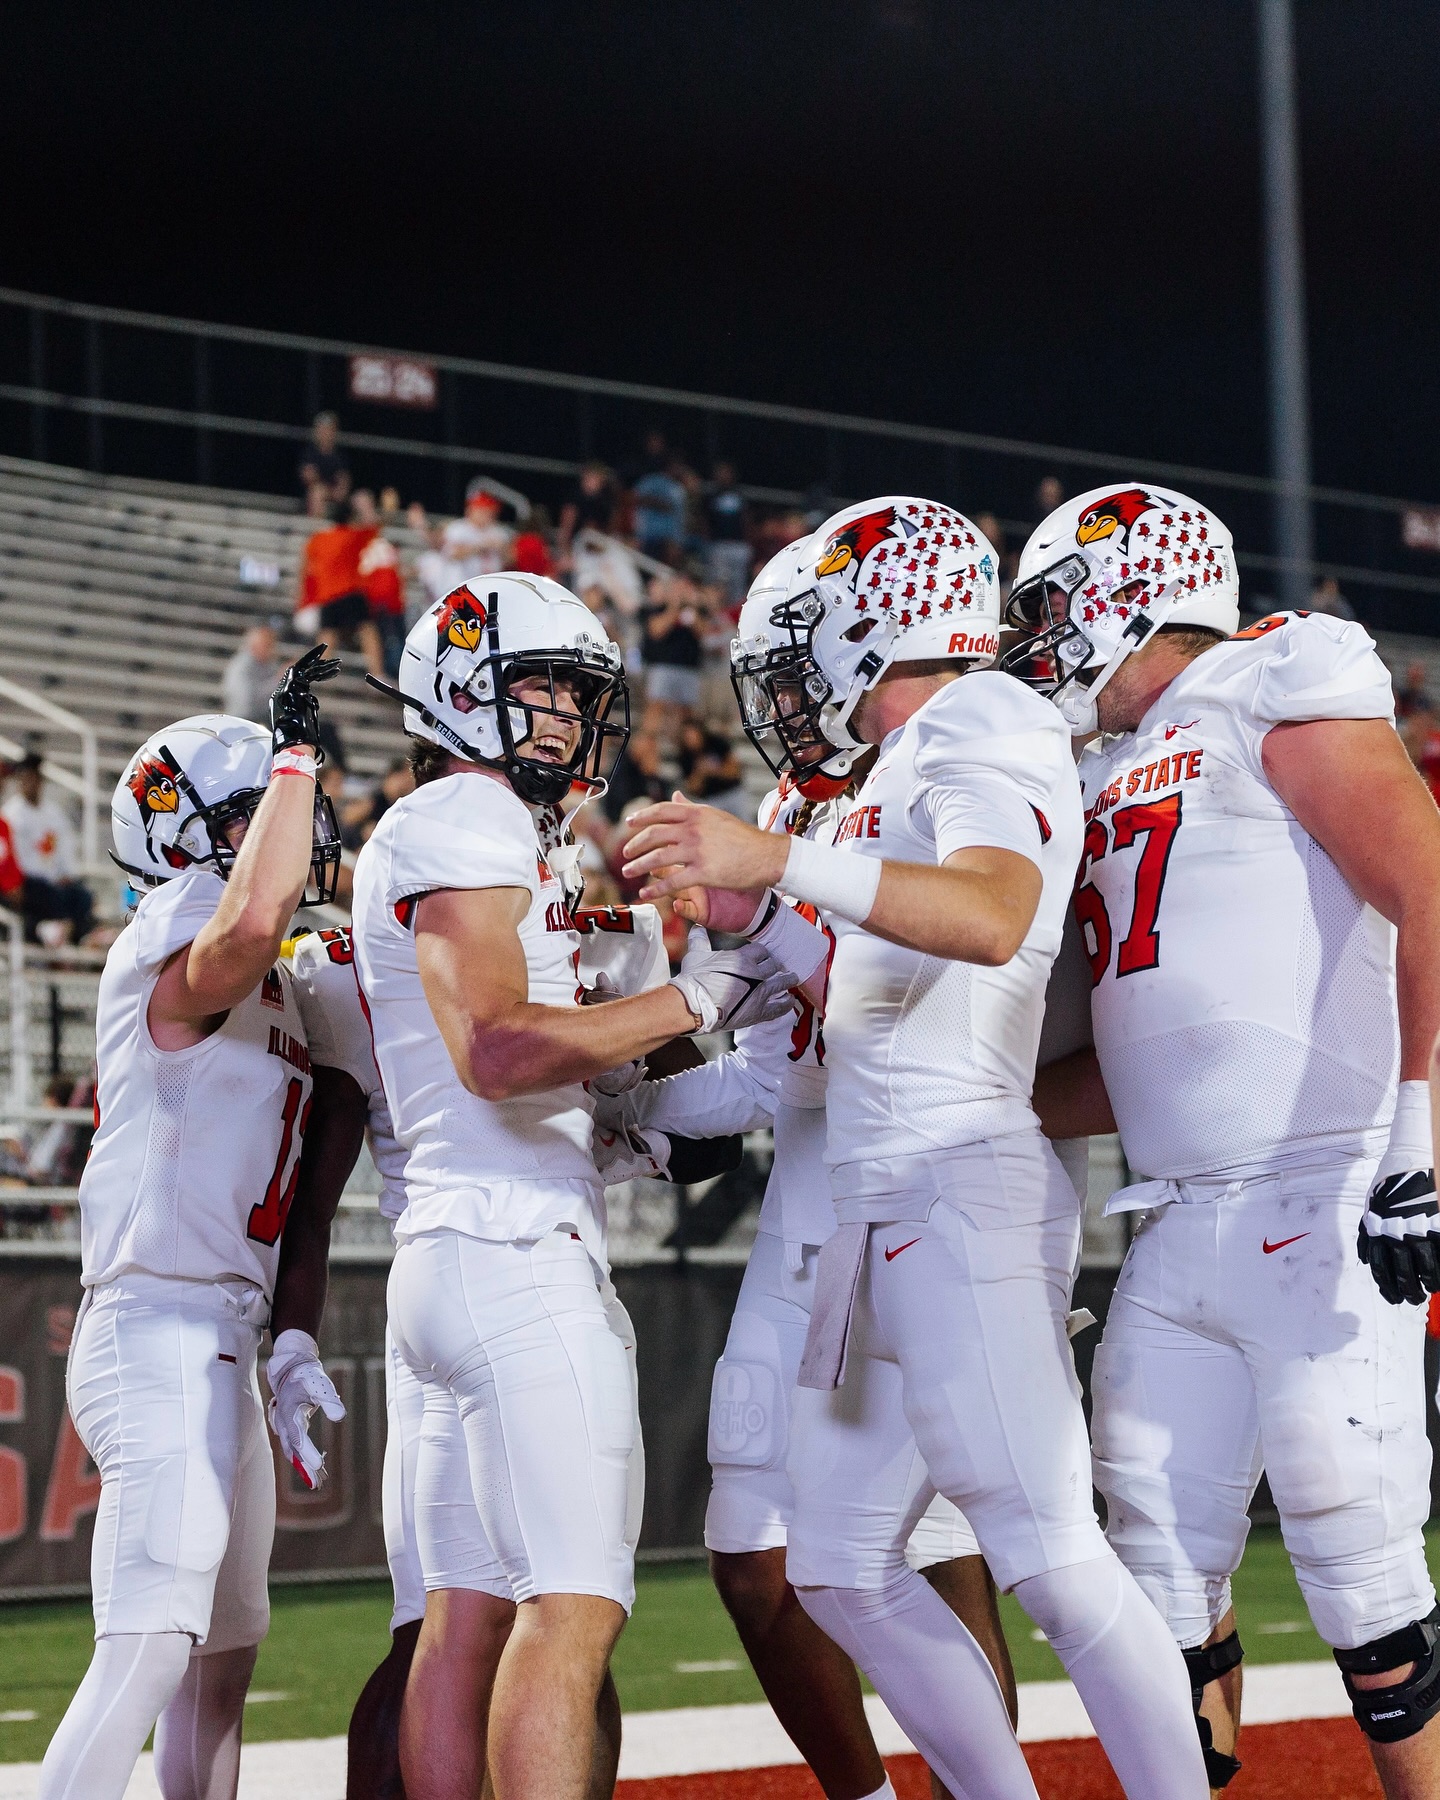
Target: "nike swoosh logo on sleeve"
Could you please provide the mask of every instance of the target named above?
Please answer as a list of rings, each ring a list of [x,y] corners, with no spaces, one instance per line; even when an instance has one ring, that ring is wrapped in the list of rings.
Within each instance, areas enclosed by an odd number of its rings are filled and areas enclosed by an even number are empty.
[[[1262,1252],[1267,1255],[1271,1254],[1312,1234],[1307,1232],[1284,1239],[1272,1244],[1267,1237],[1262,1243]]]

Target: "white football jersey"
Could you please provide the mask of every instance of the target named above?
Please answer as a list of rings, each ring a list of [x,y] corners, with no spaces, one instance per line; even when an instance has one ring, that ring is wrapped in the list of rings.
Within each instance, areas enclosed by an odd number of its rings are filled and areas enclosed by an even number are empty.
[[[404,1175],[407,1154],[395,1136],[376,1059],[368,1006],[359,986],[351,933],[342,927],[308,933],[296,942],[290,960],[296,995],[305,1026],[313,1066],[337,1069],[352,1077],[366,1098],[368,1109],[367,1129],[371,1154],[382,1180],[378,1209],[386,1219],[397,1220],[406,1207]]]
[[[1066,727],[1054,707],[1008,675],[987,669],[949,683],[882,744],[874,767],[838,825],[833,841],[853,855],[936,866],[957,850],[983,846],[1011,850],[1035,862],[1043,877],[1041,900],[1030,931],[1014,958],[998,968],[939,958],[893,944],[841,919],[829,921],[836,935],[825,1027],[829,1073],[826,1157],[840,1221],[905,1217],[906,1196],[932,1190],[930,1169],[947,1151],[1037,1124],[1029,1104],[1049,974],[1058,950],[1083,832],[1079,787]]]
[[[579,974],[582,985],[593,986],[597,975],[604,973],[623,996],[634,996],[663,984],[670,978],[669,958],[664,946],[663,921],[656,906],[646,904],[573,908],[571,918],[580,938]]]
[[[422,989],[412,928],[417,899],[438,889],[521,888],[531,896],[518,930],[527,965],[529,1001],[562,1008],[577,1005],[580,942],[561,883],[541,854],[533,814],[508,786],[477,770],[428,783],[390,807],[358,858],[354,878],[353,938],[361,987],[371,1011],[375,1050],[397,1138],[405,1149],[407,1208],[395,1231],[398,1241],[440,1228],[505,1241],[536,1237],[568,1224],[598,1260],[603,1259],[600,1192],[591,1153],[591,1100],[580,1082],[497,1102],[469,1094],[455,1071]]]
[[[778,1106],[814,1112],[825,1107],[827,1074],[823,1013],[804,998],[798,1013],[736,1032],[734,1051],[660,1083],[643,1116],[644,1122],[665,1131],[701,1137],[748,1131],[772,1122]],[[811,1151],[816,1134],[787,1119],[776,1126],[774,1159],[758,1228],[796,1243],[821,1244],[833,1233],[836,1222],[826,1171]],[[757,813],[760,828],[789,835],[805,813],[805,798],[787,781],[766,796]],[[833,833],[844,803],[832,800],[813,805],[804,819],[806,836],[826,842]],[[833,951],[834,935],[808,904],[797,908],[829,936]]]
[[[1169,685],[1135,731],[1088,749],[1080,764],[1088,818],[1076,906],[1091,964],[1094,1040],[1128,1162],[1139,1175],[1160,1179],[1222,1172],[1237,1178],[1323,1153],[1378,1154],[1393,1112],[1398,1064],[1393,928],[1357,898],[1329,857],[1282,802],[1264,773],[1260,748],[1269,729],[1284,721],[1394,717],[1390,679],[1368,635],[1356,624],[1304,613],[1275,615],[1197,658]]]
[[[96,1019],[98,1124],[80,1187],[82,1284],[95,1288],[130,1272],[206,1282],[236,1276],[272,1293],[282,1230],[294,1195],[312,1085],[305,1031],[288,970],[278,964],[215,1032],[191,1049],[163,1051],[151,1039],[146,1016],[154,985],[170,957],[194,939],[215,913],[225,885],[213,872],[196,870],[148,892],[109,952],[100,984]]]

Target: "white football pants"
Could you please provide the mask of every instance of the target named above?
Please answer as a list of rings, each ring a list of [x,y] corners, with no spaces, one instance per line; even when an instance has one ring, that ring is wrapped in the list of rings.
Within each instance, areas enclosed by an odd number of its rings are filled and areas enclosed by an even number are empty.
[[[387,1291],[395,1347],[424,1388],[423,1420],[414,1468],[414,1529],[426,1589],[469,1588],[520,1601],[545,1593],[598,1594],[632,1607],[643,1474],[630,1321],[577,1238],[560,1231],[534,1242],[497,1242],[439,1230],[400,1244]],[[403,1512],[387,1519],[387,1548],[403,1528]]]
[[[92,1546],[92,1588],[97,1637],[181,1632],[211,1653],[259,1644],[269,1627],[267,1576],[275,1519],[275,1470],[256,1378],[256,1356],[269,1305],[261,1290],[238,1280],[202,1283],[136,1275],[92,1292],[82,1308],[67,1371],[67,1397],[78,1435],[100,1471],[102,1484]]]
[[[1436,1603],[1421,1540],[1430,1500],[1423,1374],[1424,1310],[1386,1304],[1356,1252],[1358,1226],[1374,1165],[1364,1162],[1234,1183],[1226,1197],[1175,1203],[1145,1215],[1122,1271],[1093,1368],[1095,1479],[1109,1506],[1108,1538],[1186,1648],[1201,1644],[1223,1617],[1249,1529],[1247,1509],[1263,1465],[1281,1517],[1283,1535],[1316,1630],[1332,1647],[1356,1647],[1428,1615]]]
[[[1066,1325],[1081,1220],[1073,1186],[1037,1131],[1006,1136],[967,1155],[964,1189],[936,1198],[925,1220],[872,1225],[855,1301],[846,1380],[835,1393],[795,1389],[788,1470],[796,1493],[787,1564],[792,1584],[866,1588],[884,1583],[934,1485],[963,1511],[1000,1587],[1107,1553],[1091,1498],[1088,1440]]]
[[[787,1461],[795,1383],[810,1317],[818,1249],[805,1245],[799,1270],[788,1267],[782,1238],[759,1231],[753,1244],[722,1355],[713,1380],[708,1445],[713,1480],[704,1529],[706,1547],[726,1554],[785,1547],[795,1502]],[[960,1510],[934,1490],[921,1460],[912,1456],[908,1466],[915,1493],[906,1486],[895,1503],[900,1511],[923,1508],[906,1545],[906,1559],[915,1570],[979,1552],[975,1537]],[[909,1426],[897,1408],[893,1421],[906,1445],[910,1444]]]

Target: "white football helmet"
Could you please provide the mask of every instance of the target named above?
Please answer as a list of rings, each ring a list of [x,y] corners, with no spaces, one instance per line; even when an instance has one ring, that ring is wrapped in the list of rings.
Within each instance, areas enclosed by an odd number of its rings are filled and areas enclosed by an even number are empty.
[[[410,735],[441,745],[460,758],[503,770],[520,798],[535,806],[562,801],[576,783],[591,791],[604,789],[602,769],[612,745],[618,754],[629,734],[628,694],[621,653],[583,602],[554,580],[525,574],[507,573],[473,578],[430,607],[406,636],[396,688],[367,676],[373,685],[405,705],[404,725]],[[538,715],[580,726],[577,748],[563,766],[540,756],[521,756],[518,747],[535,735]],[[549,705],[512,698],[515,681],[539,675],[550,681]],[[574,706],[561,703],[556,680],[569,681],[577,696]],[[618,705],[621,722],[610,722]]]
[[[230,842],[230,827],[254,815],[269,779],[273,744],[270,731],[248,720],[221,714],[191,716],[151,735],[133,756],[112,795],[112,858],[139,887],[154,887],[197,867],[207,867],[226,879],[234,865],[237,847]],[[311,874],[304,896],[305,904],[325,904],[334,897],[341,855],[340,835],[331,803],[317,785]]]
[[[903,496],[880,498],[845,508],[765,566],[742,610],[739,635],[732,646],[732,674],[747,734],[773,770],[803,783],[817,776],[841,780],[866,746],[848,728],[855,706],[894,661],[945,659],[980,667],[993,661],[1000,645],[997,554],[982,532],[964,515],[941,503]],[[789,579],[782,594],[777,589],[787,559]]]
[[[1061,505],[1035,530],[1025,547],[1005,611],[1005,624],[1026,634],[1004,657],[1001,666],[1038,686],[1053,699],[1077,736],[1098,730],[1096,701],[1121,664],[1165,625],[1196,624],[1231,636],[1239,626],[1239,590],[1232,535],[1215,515],[1187,496],[1149,484],[1099,487]]]

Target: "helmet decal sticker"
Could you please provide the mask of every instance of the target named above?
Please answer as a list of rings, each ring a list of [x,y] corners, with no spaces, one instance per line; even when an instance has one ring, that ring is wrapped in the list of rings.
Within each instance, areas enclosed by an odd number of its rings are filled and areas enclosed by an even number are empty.
[[[852,521],[830,535],[822,546],[815,570],[816,575],[823,577],[851,568],[858,574],[859,567],[874,548],[886,539],[903,533],[913,536],[916,528],[907,521],[897,519],[894,507],[887,507]],[[900,530],[891,530],[898,525]]]
[[[439,644],[437,663],[452,647],[473,653],[479,646],[482,632],[488,618],[484,604],[472,594],[468,587],[462,585],[445,598],[437,615],[436,628]]]
[[[160,757],[152,755],[141,759],[128,779],[127,785],[138,806],[147,837],[157,815],[174,814],[179,807],[179,793],[176,782],[176,771]]]
[[[1130,529],[1142,515],[1165,504],[1140,488],[1136,487],[1118,491],[1102,498],[1090,506],[1078,522],[1075,541],[1082,546],[1113,537],[1117,538],[1116,546],[1123,554],[1128,553]]]

